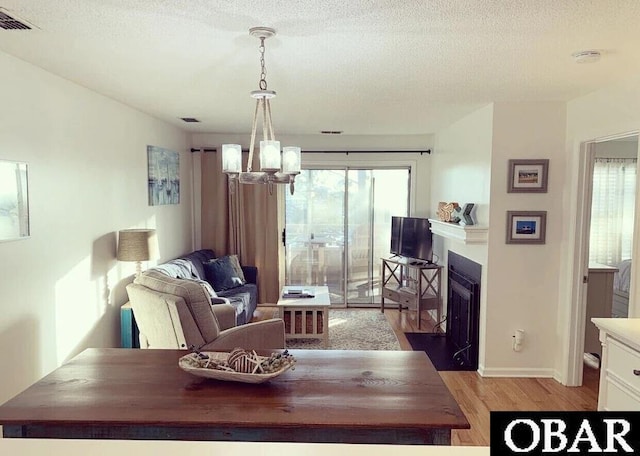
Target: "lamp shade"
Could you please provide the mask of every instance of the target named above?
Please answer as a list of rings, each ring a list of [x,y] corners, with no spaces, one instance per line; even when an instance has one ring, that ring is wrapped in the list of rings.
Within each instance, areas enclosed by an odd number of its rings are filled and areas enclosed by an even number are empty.
[[[117,259],[121,261],[147,261],[151,259],[155,259],[159,257],[157,238],[155,229],[129,229],[119,231],[117,255]]]
[[[283,147],[282,169],[283,173],[294,174],[300,173],[301,169],[301,148],[294,146]]]
[[[224,173],[240,173],[242,166],[242,149],[240,145],[236,144],[222,144],[222,167]]]
[[[281,159],[280,142],[272,140],[260,141],[260,166],[262,171],[279,171],[281,166]]]

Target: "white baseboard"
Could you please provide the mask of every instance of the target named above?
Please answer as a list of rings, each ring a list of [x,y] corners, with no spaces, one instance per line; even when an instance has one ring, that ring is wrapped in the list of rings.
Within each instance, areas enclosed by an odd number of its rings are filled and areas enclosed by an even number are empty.
[[[486,368],[483,366],[479,366],[478,373],[483,377],[513,377],[536,378],[554,378],[556,373],[554,369],[550,368]]]

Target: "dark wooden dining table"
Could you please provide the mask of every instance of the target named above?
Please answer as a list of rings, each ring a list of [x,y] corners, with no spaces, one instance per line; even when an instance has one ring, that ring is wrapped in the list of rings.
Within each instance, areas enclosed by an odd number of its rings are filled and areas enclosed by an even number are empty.
[[[424,352],[399,351],[289,350],[296,360],[295,370],[289,370],[265,383],[253,384],[205,379],[186,372],[178,367],[178,359],[186,353],[179,350],[107,349],[86,350],[5,403],[0,406],[0,424],[5,438],[123,439],[239,441],[282,442],[450,445],[452,429],[469,429],[468,421]]]

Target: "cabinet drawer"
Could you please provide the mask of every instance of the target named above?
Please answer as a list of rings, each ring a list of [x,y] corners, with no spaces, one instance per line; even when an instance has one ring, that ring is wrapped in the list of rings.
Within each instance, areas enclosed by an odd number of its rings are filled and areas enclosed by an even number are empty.
[[[385,288],[383,288],[382,295],[385,298],[390,299],[397,302],[399,298],[399,294],[397,291]]]
[[[416,299],[414,296],[401,293],[399,293],[399,302],[402,304],[411,304],[411,305],[415,304]]]
[[[615,376],[628,385],[640,395],[640,375],[635,375],[633,370],[640,371],[640,354],[631,350],[629,347],[613,339],[607,338],[608,349],[607,374]]]
[[[640,397],[635,397],[629,394],[629,393],[610,381],[606,381],[606,410],[617,411],[640,411]]]

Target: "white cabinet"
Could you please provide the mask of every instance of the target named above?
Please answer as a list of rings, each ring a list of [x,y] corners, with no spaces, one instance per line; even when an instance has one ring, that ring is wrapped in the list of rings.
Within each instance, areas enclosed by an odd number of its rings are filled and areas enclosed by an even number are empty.
[[[600,340],[602,344],[602,358],[599,387],[598,410],[603,411],[640,411],[640,319],[598,318],[593,318],[592,322],[600,330]]]

